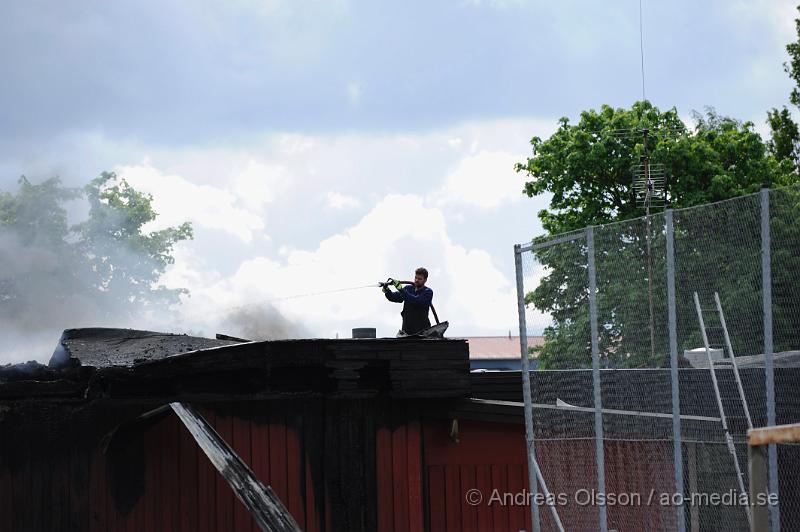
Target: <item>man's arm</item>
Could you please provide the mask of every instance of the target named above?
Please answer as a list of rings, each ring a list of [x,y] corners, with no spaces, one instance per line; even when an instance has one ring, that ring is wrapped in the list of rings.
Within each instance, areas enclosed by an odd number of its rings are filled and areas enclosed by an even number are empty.
[[[401,304],[404,300],[402,292],[393,292],[387,289],[383,291],[387,300]]]
[[[426,287],[426,289],[422,290],[418,295],[413,288],[409,289],[404,289],[402,293],[405,300],[414,302],[415,303],[428,306],[432,303],[433,291],[429,288]]]

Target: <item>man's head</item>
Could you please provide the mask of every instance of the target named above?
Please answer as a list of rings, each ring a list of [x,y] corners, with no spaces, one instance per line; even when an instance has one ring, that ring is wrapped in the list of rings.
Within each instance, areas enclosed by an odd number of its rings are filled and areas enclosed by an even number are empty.
[[[416,289],[420,289],[420,288],[424,287],[428,277],[428,271],[423,267],[415,269],[414,285]]]

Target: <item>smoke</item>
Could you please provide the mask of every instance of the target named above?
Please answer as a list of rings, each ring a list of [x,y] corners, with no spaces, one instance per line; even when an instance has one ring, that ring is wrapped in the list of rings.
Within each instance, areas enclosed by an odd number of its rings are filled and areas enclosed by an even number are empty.
[[[179,298],[164,287],[156,287],[161,269],[147,246],[135,247],[139,240],[135,237],[128,241],[118,239],[120,232],[126,230],[126,220],[113,211],[103,213],[104,230],[94,231],[88,241],[68,225],[64,206],[65,192],[55,180],[39,186],[28,186],[16,197],[0,192],[0,363],[15,363],[33,360],[46,364],[56,347],[64,329],[87,327],[109,327],[142,329],[207,336],[220,332],[255,340],[300,337],[304,331],[285,318],[272,306],[248,306],[212,319],[207,309],[192,309],[186,298]]]
[[[55,348],[63,329],[92,326],[131,326],[123,308],[116,308],[108,297],[92,283],[92,273],[68,246],[48,241],[37,233],[25,242],[16,231],[0,227],[0,363],[13,363],[31,360],[46,362]]]
[[[290,321],[271,305],[267,304],[245,306],[232,311],[221,321],[222,333],[250,340],[270,340],[299,338],[305,336],[306,332],[301,326]]]

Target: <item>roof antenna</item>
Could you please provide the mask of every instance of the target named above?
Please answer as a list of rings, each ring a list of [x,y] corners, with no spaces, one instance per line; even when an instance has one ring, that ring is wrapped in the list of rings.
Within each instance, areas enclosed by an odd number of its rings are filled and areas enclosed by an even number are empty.
[[[639,0],[639,13],[640,45],[641,70],[642,84],[642,100],[645,101],[646,100],[645,89],[645,78],[644,63],[643,40],[643,27],[642,4],[642,0]]]

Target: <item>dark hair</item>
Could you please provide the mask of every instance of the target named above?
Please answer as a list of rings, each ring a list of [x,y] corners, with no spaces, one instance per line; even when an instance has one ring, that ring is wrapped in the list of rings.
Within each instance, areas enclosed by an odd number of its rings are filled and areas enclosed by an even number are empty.
[[[415,274],[423,276],[426,280],[428,277],[428,273],[427,269],[423,267],[420,267],[415,270]]]

